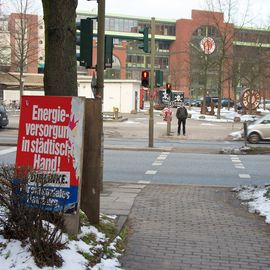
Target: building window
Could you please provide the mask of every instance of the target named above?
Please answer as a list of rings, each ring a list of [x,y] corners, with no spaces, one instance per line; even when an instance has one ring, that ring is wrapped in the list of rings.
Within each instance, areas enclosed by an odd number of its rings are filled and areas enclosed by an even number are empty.
[[[204,37],[218,37],[218,31],[216,27],[212,26],[208,26],[210,25],[206,26],[202,26],[198,28],[193,32],[193,36]]]

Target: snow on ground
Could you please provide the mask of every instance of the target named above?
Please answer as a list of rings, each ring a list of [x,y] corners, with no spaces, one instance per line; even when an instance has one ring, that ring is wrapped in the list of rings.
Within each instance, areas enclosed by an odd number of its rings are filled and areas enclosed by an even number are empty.
[[[261,216],[265,216],[265,221],[266,223],[270,223],[270,185],[260,186],[250,185],[248,186],[241,186],[233,189],[233,191],[237,192],[237,196],[241,201],[242,199],[242,204],[243,204],[247,205],[249,212],[253,213],[257,213]]]
[[[217,119],[216,113],[217,115],[217,110],[215,107],[215,115],[202,115],[200,112],[200,108],[192,107],[191,108],[191,109],[187,112],[191,114],[191,118],[196,120],[212,122],[234,122],[235,117],[239,117],[240,121],[242,122],[249,121],[253,121],[257,119],[259,117],[256,115],[251,115],[245,114],[247,115],[242,115],[237,112],[236,113],[232,107],[229,111],[227,108],[222,108],[220,114],[220,119]],[[262,115],[266,113],[269,113],[269,110],[264,110],[266,111],[259,109],[261,110],[258,110]]]
[[[67,234],[63,234],[63,242],[67,241],[67,245],[66,248],[58,252],[64,261],[62,267],[58,268],[47,267],[39,268],[35,263],[30,251],[29,252],[30,245],[23,245],[21,241],[15,240],[11,240],[9,241],[0,234],[0,269],[5,270],[11,269],[15,270],[60,270],[121,270],[121,266],[118,260],[119,254],[115,251],[115,247],[117,238],[112,242],[108,248],[112,251],[111,254],[115,254],[113,258],[102,258],[100,263],[97,264],[91,268],[87,266],[89,262],[85,258],[82,253],[90,254],[91,256],[93,250],[102,249],[102,245],[105,243],[106,237],[103,233],[99,232],[95,227],[90,225],[81,227],[81,232],[78,236],[78,240],[69,240]],[[96,238],[96,244],[92,242],[88,244],[82,240],[82,236],[89,234],[89,233],[94,234]]]

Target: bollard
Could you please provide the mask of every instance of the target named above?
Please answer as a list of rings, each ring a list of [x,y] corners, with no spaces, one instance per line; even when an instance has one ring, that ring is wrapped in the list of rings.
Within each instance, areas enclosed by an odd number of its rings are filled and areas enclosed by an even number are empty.
[[[114,115],[113,117],[114,119],[118,119],[119,108],[117,107],[113,107],[113,111]]]
[[[245,146],[247,146],[247,124],[246,120],[243,124],[244,136]]]

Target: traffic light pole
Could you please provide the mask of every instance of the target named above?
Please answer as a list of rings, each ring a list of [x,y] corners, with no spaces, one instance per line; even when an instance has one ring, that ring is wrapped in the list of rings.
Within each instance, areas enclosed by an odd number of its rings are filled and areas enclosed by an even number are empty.
[[[103,108],[104,84],[104,51],[105,29],[105,0],[98,0],[98,28],[97,35],[98,39],[97,52],[97,79],[96,81],[97,93],[101,98],[101,105]],[[103,174],[104,152],[104,143],[103,122],[103,117],[102,115],[101,134],[101,154],[100,175],[100,189],[102,192],[103,188]],[[102,113],[102,109],[101,107],[101,111]]]
[[[171,111],[171,96],[169,95],[168,111],[167,120],[167,136],[170,136],[171,132],[171,113],[170,115]]]
[[[151,47],[150,62],[151,62],[150,79],[151,83],[150,88],[150,100],[149,119],[149,147],[153,147],[154,145],[154,119],[153,108],[154,88],[154,70],[155,50],[155,19],[153,16],[151,19]]]

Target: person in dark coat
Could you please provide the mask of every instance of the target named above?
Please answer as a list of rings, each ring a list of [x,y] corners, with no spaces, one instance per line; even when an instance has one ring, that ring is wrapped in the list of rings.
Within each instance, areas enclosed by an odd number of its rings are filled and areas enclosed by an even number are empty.
[[[183,103],[181,103],[179,107],[177,109],[176,116],[178,120],[178,127],[177,134],[180,135],[181,128],[181,124],[183,129],[183,134],[185,137],[186,131],[186,120],[188,116],[188,113],[186,108],[185,108]]]

